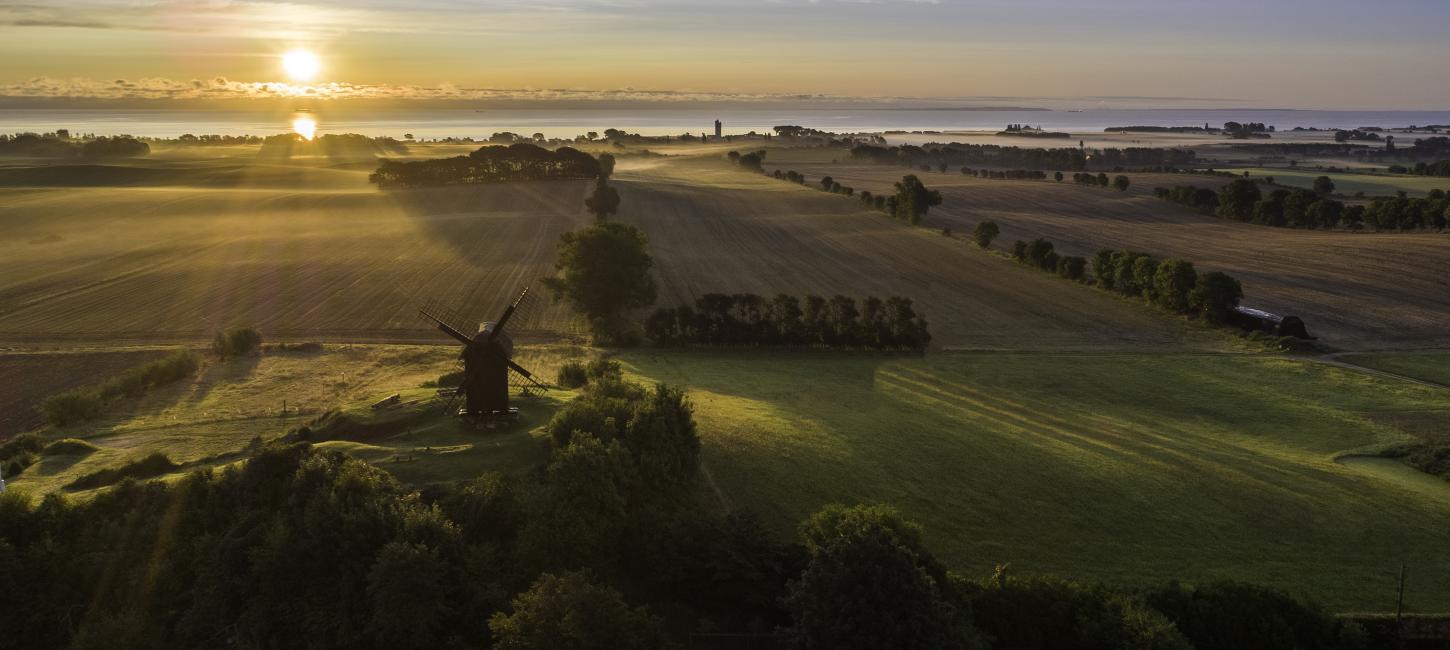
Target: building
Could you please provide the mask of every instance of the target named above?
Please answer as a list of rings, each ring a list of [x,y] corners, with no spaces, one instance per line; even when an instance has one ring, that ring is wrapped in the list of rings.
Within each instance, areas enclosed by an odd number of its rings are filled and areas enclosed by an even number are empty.
[[[714,134],[717,139],[722,137],[722,122],[718,119],[714,121]]]
[[[1293,316],[1284,316],[1257,309],[1241,306],[1237,306],[1233,318],[1234,322],[1246,331],[1260,331],[1276,336],[1291,336],[1297,338],[1311,340],[1315,338],[1309,335],[1304,323],[1300,318]]]

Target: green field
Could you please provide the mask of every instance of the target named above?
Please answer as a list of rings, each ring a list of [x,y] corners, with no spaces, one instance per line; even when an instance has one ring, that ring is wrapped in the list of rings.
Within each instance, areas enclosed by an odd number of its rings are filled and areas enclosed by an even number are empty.
[[[1361,366],[1445,385],[1450,385],[1450,352],[1438,351],[1421,351],[1419,352],[1391,352],[1344,355],[1341,360]]]
[[[1413,610],[1450,609],[1450,553],[1442,542],[1450,517],[1450,484],[1439,493],[1336,462],[1344,452],[1370,452],[1407,437],[1385,421],[1399,413],[1450,408],[1450,392],[1301,361],[1249,356],[1152,355],[952,354],[924,358],[698,353],[634,353],[624,356],[634,373],[689,386],[700,419],[706,467],[731,505],[761,512],[783,532],[824,503],[888,502],[925,524],[929,543],[951,568],[983,576],[997,563],[1012,562],[1015,568],[1120,583],[1229,578],[1275,584],[1341,609],[1382,610],[1393,607],[1394,572],[1404,560],[1418,576],[1406,596]]]
[[[1272,176],[1277,184],[1311,190],[1315,179],[1321,176],[1328,176],[1335,182],[1335,193],[1350,196],[1362,191],[1369,196],[1393,196],[1398,191],[1404,191],[1413,196],[1423,196],[1433,189],[1450,190],[1450,179],[1424,176],[1380,174],[1335,173],[1300,168],[1261,167],[1232,170],[1238,172],[1248,171],[1253,179]]]

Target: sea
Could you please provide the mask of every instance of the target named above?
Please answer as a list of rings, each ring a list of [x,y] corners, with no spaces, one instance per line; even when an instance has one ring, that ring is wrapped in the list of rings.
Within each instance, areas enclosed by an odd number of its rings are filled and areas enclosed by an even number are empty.
[[[1117,109],[1062,110],[999,108],[916,108],[883,106],[832,108],[753,108],[670,105],[666,107],[477,108],[379,111],[375,112],[333,111],[324,106],[307,110],[319,133],[350,133],[401,138],[410,133],[417,139],[482,138],[503,130],[528,136],[539,133],[549,138],[568,138],[612,128],[650,136],[713,132],[715,119],[721,120],[725,134],[768,132],[772,126],[790,124],[839,133],[906,131],[998,131],[1008,124],[1024,124],[1049,130],[1084,133],[1122,126],[1220,126],[1226,122],[1261,122],[1283,131],[1296,127],[1330,129],[1450,125],[1450,111],[1366,111],[1247,109]],[[292,131],[296,111],[221,111],[150,109],[0,108],[0,133],[68,131],[75,134],[175,137],[183,134],[268,135]]]

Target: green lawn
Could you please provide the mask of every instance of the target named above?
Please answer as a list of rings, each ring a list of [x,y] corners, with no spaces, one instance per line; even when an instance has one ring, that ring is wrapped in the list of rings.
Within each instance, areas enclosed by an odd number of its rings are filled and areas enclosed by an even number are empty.
[[[1395,572],[1402,560],[1410,565],[1409,607],[1422,611],[1450,609],[1450,545],[1445,544],[1450,501],[1420,485],[1334,460],[1345,451],[1371,451],[1406,438],[1386,421],[1396,413],[1450,408],[1450,392],[1305,362],[1260,356],[1160,355],[939,354],[924,358],[751,353],[632,353],[622,357],[633,374],[688,386],[698,410],[706,466],[731,504],[760,512],[784,534],[814,509],[831,502],[892,503],[925,525],[930,546],[952,569],[983,576],[997,563],[1010,562],[1018,569],[1120,583],[1231,578],[1278,585],[1341,610],[1384,610],[1393,606]]]
[[[1450,352],[1385,352],[1348,355],[1341,357],[1343,361],[1371,368],[1446,385],[1450,385]]]

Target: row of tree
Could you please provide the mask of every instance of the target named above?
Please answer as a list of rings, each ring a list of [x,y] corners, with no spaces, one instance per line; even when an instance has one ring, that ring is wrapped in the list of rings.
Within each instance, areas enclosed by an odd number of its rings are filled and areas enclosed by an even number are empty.
[[[1026,148],[1011,146],[951,143],[953,144],[918,146],[914,145],[884,146],[864,144],[853,147],[850,152],[853,159],[883,164],[903,165],[915,168],[925,165],[936,167],[944,164],[950,167],[973,166],[1051,170],[1112,169],[1193,165],[1197,156],[1192,150],[1167,148],[1124,148],[1087,149],[1083,147],[1067,148]]]
[[[853,187],[844,186],[830,176],[823,177],[818,184],[822,191],[848,196],[857,196],[864,205],[886,213],[897,219],[916,226],[933,206],[941,205],[942,199],[940,192],[926,187],[916,175],[907,175],[894,184],[894,193],[890,195],[874,194],[869,191],[862,191],[858,195]],[[764,173],[761,164],[767,152],[762,150],[745,154],[734,151],[728,152],[727,159],[745,169]],[[793,170],[777,170],[770,174],[773,178],[806,186],[810,185],[806,176]]]
[[[1392,165],[1388,169],[1391,173],[1410,174],[1426,176],[1445,177],[1450,177],[1450,160],[1440,160],[1440,161],[1428,164],[1423,162],[1418,163],[1411,167],[1399,165]]]
[[[1110,185],[1119,191],[1126,191],[1130,186],[1130,179],[1124,175],[1118,175],[1112,179],[1105,173],[1099,173],[1095,175],[1090,173],[1073,173],[1073,180],[1076,184],[1101,187],[1109,187]]]
[[[600,162],[588,154],[566,146],[550,150],[526,142],[507,146],[484,146],[466,156],[416,161],[383,160],[369,179],[381,187],[412,187],[478,183],[517,180],[566,179],[596,179],[601,173]]]
[[[801,299],[785,293],[769,298],[753,294],[706,294],[691,305],[657,309],[645,323],[646,336],[660,345],[748,346],[753,347],[799,346],[850,349],[895,350],[924,350],[931,340],[926,321],[916,313],[911,299],[895,296],[883,300],[872,296],[858,302],[853,298],[839,294],[829,298],[811,295]]]
[[[975,169],[968,167],[963,167],[959,170],[963,175],[996,180],[1046,180],[1047,176],[1046,172],[1035,170],[999,170]],[[1059,182],[1062,178],[1061,172],[1057,172],[1056,177]]]
[[[1302,228],[1342,228],[1355,230],[1367,227],[1382,231],[1426,229],[1443,229],[1450,224],[1450,203],[1444,190],[1433,190],[1425,198],[1391,197],[1376,198],[1368,205],[1347,205],[1330,197],[1336,187],[1330,178],[1322,176],[1315,181],[1313,190],[1293,188],[1276,188],[1265,195],[1260,183],[1247,179],[1237,179],[1223,186],[1216,192],[1191,186],[1155,189],[1155,196],[1207,213],[1233,220],[1277,227]]]
[[[1054,250],[1054,244],[1039,237],[1031,242],[1015,241],[1011,252],[1013,259],[1048,272],[1057,274],[1074,281],[1084,281],[1086,277],[1086,258],[1061,255]]]
[[[1150,303],[1174,312],[1194,315],[1214,324],[1228,324],[1242,297],[1242,286],[1237,280],[1221,272],[1199,273],[1191,262],[1176,258],[1159,260],[1145,253],[1122,250],[1099,250],[1092,259],[1096,282],[1100,287],[1130,296],[1139,297]]]
[[[83,139],[71,138],[68,133],[57,132],[44,134],[22,133],[7,135],[0,134],[0,155],[58,158],[112,158],[144,156],[150,154],[150,145],[131,136],[97,137]]]

